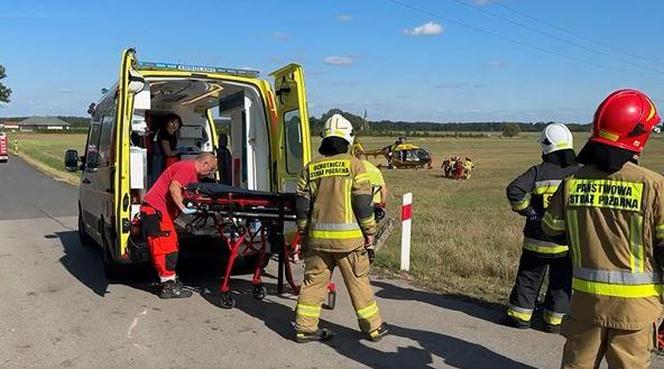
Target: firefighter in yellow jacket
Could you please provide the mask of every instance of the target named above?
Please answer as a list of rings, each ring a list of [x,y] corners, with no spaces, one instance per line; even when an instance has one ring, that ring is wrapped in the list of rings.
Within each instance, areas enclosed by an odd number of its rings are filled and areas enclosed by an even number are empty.
[[[377,341],[387,334],[387,327],[382,321],[369,280],[370,262],[366,248],[372,246],[376,225],[373,214],[372,193],[368,175],[361,161],[347,153],[352,140],[352,124],[337,113],[326,121],[323,132],[323,139],[319,151],[322,157],[315,159],[305,166],[298,180],[296,209],[298,230],[303,238],[305,272],[296,309],[296,342],[303,342],[324,340],[332,337],[332,331],[318,327],[322,303],[327,293],[327,285],[335,266],[340,270],[356,313],[361,331],[372,341]]]
[[[662,267],[664,263],[664,177],[637,164],[636,159],[660,119],[653,103],[645,94],[635,90],[619,90],[609,95],[599,106],[594,116],[592,136],[577,157],[585,166],[563,181],[554,195],[542,220],[544,231],[553,235],[567,232],[573,264],[571,312],[563,321],[562,332],[566,339],[561,366],[566,369],[597,368],[604,357],[610,368],[646,369],[650,367],[650,359],[655,337],[655,322],[662,314]]]

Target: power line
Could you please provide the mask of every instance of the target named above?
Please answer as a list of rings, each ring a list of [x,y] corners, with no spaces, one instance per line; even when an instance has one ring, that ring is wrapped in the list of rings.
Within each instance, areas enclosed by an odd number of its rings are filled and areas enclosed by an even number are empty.
[[[538,33],[557,40],[596,54],[611,58],[633,66],[650,70],[657,73],[664,74],[664,71],[659,70],[643,64],[636,63],[624,58],[613,55],[604,51],[591,48],[579,43],[539,29],[528,25],[508,18],[501,15],[476,6],[461,0],[454,0],[456,3],[495,18],[500,19],[515,25],[533,32]]]
[[[549,49],[534,45],[481,28],[447,17],[441,15],[397,0],[384,0],[386,1],[407,9],[432,17],[440,19],[450,23],[456,24],[462,27],[512,43],[528,48],[560,57],[566,59],[592,66],[598,68],[609,70],[616,72],[641,77],[639,78],[653,79],[653,78],[635,74],[625,70],[588,61],[584,59],[571,56]],[[660,81],[664,81],[664,79],[657,79]]]
[[[624,55],[653,64],[661,64],[654,61],[616,47],[607,43],[590,38],[579,33],[562,27],[537,17],[531,15],[499,2],[492,2],[492,4],[500,7],[526,18],[542,24],[572,36],[611,50],[616,51]]]

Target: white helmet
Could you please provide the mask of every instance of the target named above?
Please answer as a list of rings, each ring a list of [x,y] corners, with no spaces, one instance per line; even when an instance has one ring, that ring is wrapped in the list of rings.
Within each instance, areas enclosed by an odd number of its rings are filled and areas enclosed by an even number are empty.
[[[564,124],[558,123],[553,123],[546,126],[542,132],[537,142],[541,145],[541,149],[544,155],[557,151],[568,149],[573,149],[573,138],[572,134]]]
[[[325,122],[324,127],[322,133],[322,138],[333,137],[339,137],[344,139],[351,145],[353,141],[352,133],[353,129],[351,122],[339,114],[334,114]]]

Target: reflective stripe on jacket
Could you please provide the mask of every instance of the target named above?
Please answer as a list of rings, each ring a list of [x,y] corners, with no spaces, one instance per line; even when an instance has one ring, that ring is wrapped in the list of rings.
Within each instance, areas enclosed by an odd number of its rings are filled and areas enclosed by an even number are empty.
[[[567,242],[564,235],[554,236],[548,236],[542,231],[541,222],[541,217],[548,206],[550,197],[555,193],[563,178],[575,172],[580,167],[576,165],[563,168],[553,163],[544,162],[530,168],[510,183],[506,190],[508,199],[514,211],[525,214],[532,210],[539,217],[527,219],[523,232],[524,236],[523,248],[542,256],[553,257],[564,256],[568,250]]]
[[[664,245],[664,217],[664,178],[658,174],[632,163],[627,163],[619,171],[612,173],[604,172],[593,166],[584,167],[567,179],[553,197],[543,220],[544,231],[551,234],[567,233],[570,240],[570,250],[574,267],[573,282],[572,314],[575,318],[591,321],[598,325],[620,329],[643,329],[660,317],[662,310],[662,298],[663,282],[661,268],[654,256]]]
[[[353,251],[364,244],[364,234],[374,234],[376,226],[373,214],[372,193],[369,177],[364,166],[360,160],[348,154],[341,154],[333,156],[318,158],[307,164],[299,177],[297,185],[298,203],[298,228],[300,232],[308,234],[308,242],[309,246],[320,251],[337,252]]]

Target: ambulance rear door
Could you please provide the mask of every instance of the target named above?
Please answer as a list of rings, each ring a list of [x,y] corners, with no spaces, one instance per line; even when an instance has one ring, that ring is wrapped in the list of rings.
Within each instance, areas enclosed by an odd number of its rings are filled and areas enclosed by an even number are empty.
[[[303,70],[301,66],[296,64],[290,64],[271,73],[274,78],[274,88],[278,138],[276,143],[273,147],[273,175],[276,181],[277,191],[282,192],[294,192],[296,187],[296,180],[303,166],[311,160],[311,143],[309,127],[309,119]]]
[[[129,263],[127,248],[131,224],[130,169],[130,140],[134,95],[144,87],[145,83],[144,79],[134,68],[136,57],[134,49],[127,49],[123,51],[116,103],[115,146],[114,159],[115,167],[113,173],[114,202],[111,210],[113,214],[111,238],[107,241],[116,247],[110,248],[115,260]]]

